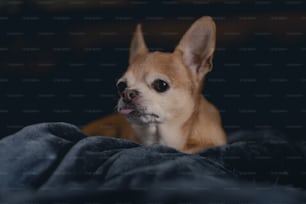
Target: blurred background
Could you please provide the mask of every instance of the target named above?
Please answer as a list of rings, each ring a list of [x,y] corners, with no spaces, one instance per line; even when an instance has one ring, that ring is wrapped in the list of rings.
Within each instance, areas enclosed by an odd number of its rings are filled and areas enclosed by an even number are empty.
[[[228,133],[239,130],[273,129],[293,136],[303,136],[305,129],[306,102],[305,98],[306,74],[306,2],[301,0],[289,1],[257,0],[226,1],[212,0],[172,0],[156,1],[136,0],[132,1],[120,0],[87,0],[9,0],[0,2],[0,137],[13,133],[27,125],[43,122],[64,121],[80,126],[113,112],[117,99],[115,84],[117,80],[127,67],[130,39],[137,23],[142,23],[146,42],[150,50],[172,51],[183,34],[196,18],[206,15],[212,16],[217,24],[217,48],[215,54],[213,71],[207,75],[204,95],[220,109],[225,128]]]

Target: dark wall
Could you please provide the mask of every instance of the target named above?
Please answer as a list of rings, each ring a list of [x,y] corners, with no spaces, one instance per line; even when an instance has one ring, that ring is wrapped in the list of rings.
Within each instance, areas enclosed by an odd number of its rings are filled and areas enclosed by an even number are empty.
[[[54,1],[1,1],[0,6],[0,131],[2,136],[12,133],[29,124],[51,121],[63,121],[73,123],[80,126],[112,112],[117,100],[115,82],[127,67],[128,51],[131,35],[137,23],[142,22],[147,44],[152,50],[171,51],[192,22],[200,16],[209,15],[215,19],[217,26],[217,48],[214,61],[214,70],[207,77],[204,93],[221,111],[225,128],[229,132],[241,129],[255,129],[270,128],[287,133],[294,132],[293,136],[303,135],[305,127],[306,103],[305,99],[306,71],[305,59],[306,55],[306,3],[301,1],[134,1]]]

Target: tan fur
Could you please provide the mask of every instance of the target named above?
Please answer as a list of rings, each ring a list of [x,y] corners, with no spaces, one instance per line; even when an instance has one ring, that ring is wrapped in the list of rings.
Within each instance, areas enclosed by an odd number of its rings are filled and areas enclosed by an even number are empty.
[[[208,17],[203,17],[194,23],[184,36],[173,53],[153,52],[149,52],[144,41],[140,26],[138,25],[131,44],[130,64],[126,72],[118,82],[127,82],[128,86],[126,90],[137,90],[140,94],[133,102],[136,108],[142,111],[144,115],[128,120],[117,114],[96,121],[84,126],[82,130],[89,135],[103,135],[123,138],[142,143],[146,145],[157,144],[166,145],[187,153],[195,153],[205,148],[226,144],[226,137],[221,122],[221,118],[218,110],[202,96],[202,88],[205,76],[212,68],[212,60],[215,47],[215,26],[213,20]],[[170,84],[170,89],[163,93],[156,92],[151,85],[157,79],[162,79]],[[126,104],[121,97],[118,103],[118,112],[125,107]]]
[[[139,143],[141,142],[135,135],[131,126],[124,116],[120,114],[113,114],[108,116],[94,121],[82,127],[82,131],[88,135],[89,136],[104,136],[115,137],[130,140]]]

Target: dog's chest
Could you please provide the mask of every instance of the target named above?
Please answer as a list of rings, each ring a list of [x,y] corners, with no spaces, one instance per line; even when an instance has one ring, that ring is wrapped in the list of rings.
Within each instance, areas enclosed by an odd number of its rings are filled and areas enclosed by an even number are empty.
[[[169,127],[160,125],[151,125],[147,126],[135,126],[133,127],[137,136],[142,140],[143,144],[147,145],[158,144],[169,146],[178,149],[182,149],[185,143],[185,140],[178,128]]]

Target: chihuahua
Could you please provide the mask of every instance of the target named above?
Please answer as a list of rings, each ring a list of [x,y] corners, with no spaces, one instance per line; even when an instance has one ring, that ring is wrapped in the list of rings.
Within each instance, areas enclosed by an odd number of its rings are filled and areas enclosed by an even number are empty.
[[[82,129],[87,135],[101,135],[117,137],[128,139],[146,145],[159,144],[169,146],[186,153],[195,153],[205,148],[217,146],[226,144],[227,140],[223,129],[219,112],[215,106],[208,102],[202,94],[204,80],[207,73],[212,70],[212,64],[216,41],[216,27],[212,17],[202,17],[196,20],[184,35],[175,49],[173,53],[157,52],[150,52],[146,46],[140,25],[137,26],[131,42],[129,60],[129,65],[127,70],[117,83],[117,87],[120,98],[117,107],[117,113],[85,125]]]

